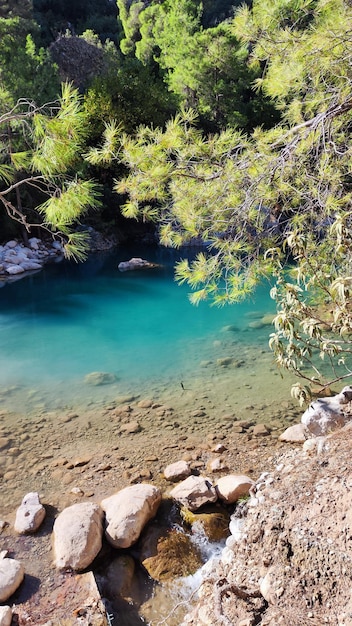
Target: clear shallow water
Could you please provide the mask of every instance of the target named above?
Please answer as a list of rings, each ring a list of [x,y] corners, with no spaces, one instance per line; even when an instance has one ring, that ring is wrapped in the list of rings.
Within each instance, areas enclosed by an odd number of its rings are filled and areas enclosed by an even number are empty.
[[[140,248],[119,248],[111,252],[92,255],[86,263],[78,264],[65,262],[46,266],[43,271],[6,285],[0,291],[0,356],[1,388],[19,387],[33,391],[50,390],[51,400],[88,395],[84,377],[92,371],[110,372],[116,375],[120,392],[157,385],[178,384],[193,377],[205,377],[204,361],[230,356],[240,359],[249,347],[257,350],[266,349],[270,326],[258,329],[249,328],[249,322],[275,310],[266,287],[261,288],[252,301],[220,309],[202,303],[196,308],[187,299],[188,288],[177,286],[173,279],[174,263],[183,253],[161,248]],[[117,268],[119,262],[133,256],[141,256],[162,265],[156,269],[120,273]],[[236,330],[231,332],[222,330],[228,325],[236,326]],[[94,390],[97,395],[102,392],[101,387]],[[110,386],[104,385],[105,395]],[[116,395],[116,387],[112,391]]]

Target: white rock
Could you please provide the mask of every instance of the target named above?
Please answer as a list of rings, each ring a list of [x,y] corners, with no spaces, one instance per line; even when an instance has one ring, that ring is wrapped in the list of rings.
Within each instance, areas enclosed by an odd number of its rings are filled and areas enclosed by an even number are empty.
[[[217,458],[213,458],[208,461],[207,466],[207,471],[215,473],[215,472],[219,472],[228,470],[228,466],[225,461],[222,458],[218,457]]]
[[[31,238],[30,238],[28,243],[29,243],[30,248],[34,250],[38,250],[39,248],[40,239],[33,237]]]
[[[199,509],[202,505],[215,502],[217,499],[217,494],[213,485],[209,479],[199,476],[194,476],[192,475],[183,481],[170,492],[170,496],[192,511]]]
[[[302,448],[305,452],[310,453],[310,452],[315,453],[317,452],[318,443],[318,439],[321,439],[319,438],[310,438],[306,440],[303,445]]]
[[[0,609],[0,626],[9,626],[11,625],[12,617],[12,611],[10,607],[8,606],[1,606]]]
[[[10,248],[15,248],[18,244],[15,240],[11,240],[9,241],[5,244],[5,248],[12,249]]]
[[[62,252],[63,250],[61,243],[57,241],[55,241],[53,242],[51,247],[55,250],[57,251]]]
[[[0,602],[5,602],[15,592],[22,582],[24,577],[24,570],[22,564],[18,561],[14,559],[8,558],[2,558],[0,561]]]
[[[14,527],[16,532],[20,534],[31,533],[37,531],[44,519],[46,514],[44,506],[40,503],[39,494],[36,492],[31,492],[24,497],[20,506],[17,510]]]
[[[167,480],[172,481],[176,481],[184,479],[191,474],[191,470],[189,465],[185,460],[181,460],[174,463],[168,465],[164,470],[164,476]]]
[[[30,271],[39,270],[43,268],[42,264],[36,261],[32,260],[26,260],[22,262],[21,265],[25,271]]]
[[[276,568],[273,566],[268,569],[266,574],[262,580],[260,584],[260,591],[265,600],[270,604],[274,604],[279,596],[277,588],[279,586],[279,582],[277,578],[278,572]]]
[[[127,548],[137,541],[141,532],[148,521],[154,517],[161,501],[161,492],[157,487],[147,484],[137,484],[128,487],[105,499],[101,503],[101,507],[105,511],[107,524],[105,532],[106,537],[109,543],[117,548]]]
[[[71,568],[77,571],[83,570],[90,565],[99,552],[102,546],[103,526],[102,528],[103,511],[97,504],[86,502],[75,504],[63,510],[59,515],[55,521],[53,529],[54,551],[54,562],[56,567],[61,569],[66,568]]]
[[[19,265],[15,264],[13,265],[9,265],[6,267],[5,268],[5,272],[10,275],[14,275],[19,274],[24,272],[24,268]]]
[[[308,435],[309,437],[309,432],[305,426],[306,425],[302,424],[296,424],[289,427],[279,436],[279,440],[292,443],[301,443],[307,440]]]
[[[351,420],[351,415],[345,412],[345,407],[352,399],[352,386],[345,386],[340,393],[333,397],[319,398],[310,404],[308,408],[302,416],[301,421],[314,436],[324,436],[337,429],[342,427]]]
[[[219,479],[216,486],[216,490],[219,496],[225,503],[230,504],[234,503],[241,497],[249,495],[249,492],[254,483],[252,479],[245,475],[240,475],[232,474],[223,477]]]

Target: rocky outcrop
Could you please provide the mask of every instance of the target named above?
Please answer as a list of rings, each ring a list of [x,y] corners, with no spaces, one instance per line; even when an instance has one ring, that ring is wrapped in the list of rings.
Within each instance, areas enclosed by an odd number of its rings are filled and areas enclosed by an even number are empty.
[[[24,578],[24,569],[22,565],[18,560],[6,557],[6,553],[2,553],[0,556],[0,602],[3,603],[9,599],[21,584]]]
[[[36,492],[27,493],[24,497],[20,506],[17,510],[14,527],[16,532],[20,534],[23,534],[36,532],[44,520],[46,513],[44,506],[40,503],[39,494]]]
[[[103,528],[102,524],[103,516],[103,510],[96,504],[87,502],[83,502],[71,506],[63,510],[59,515],[55,521],[53,529],[54,561],[56,567],[60,569],[70,568],[76,571],[82,571],[90,565],[101,550],[102,544]]]
[[[182,626],[210,626],[262,624],[269,626],[286,625],[298,626],[309,624],[351,624],[352,607],[351,590],[352,577],[351,572],[352,551],[349,538],[352,531],[352,493],[349,487],[351,473],[350,468],[352,423],[326,437],[324,446],[316,446],[308,452],[296,447],[275,458],[274,467],[260,477],[251,490],[251,497],[247,502],[237,506],[230,522],[231,534],[219,559],[214,559],[205,566],[197,604],[182,622]]]
[[[128,548],[137,541],[143,529],[149,520],[155,516],[161,501],[161,492],[157,487],[147,484],[137,484],[128,487],[105,499],[101,502],[101,506],[105,513],[106,519],[106,524],[105,535],[109,543],[116,548]]]
[[[141,258],[134,257],[127,261],[119,262],[118,267],[119,271],[123,272],[127,271],[131,271],[141,269],[147,269],[159,267],[157,264],[148,261]]]

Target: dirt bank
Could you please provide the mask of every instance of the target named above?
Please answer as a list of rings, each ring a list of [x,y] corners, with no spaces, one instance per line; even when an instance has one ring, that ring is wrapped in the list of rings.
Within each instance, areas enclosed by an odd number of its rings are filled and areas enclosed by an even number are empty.
[[[199,591],[200,597],[197,606],[184,622],[189,626],[252,626],[258,624],[265,626],[287,625],[294,626],[320,625],[352,626],[352,600],[351,593],[352,571],[352,439],[352,424],[329,437],[311,452],[304,452],[301,447],[277,454],[268,466],[268,472],[258,481],[254,497],[238,512],[240,532],[238,540],[232,537],[219,562],[215,563]]]

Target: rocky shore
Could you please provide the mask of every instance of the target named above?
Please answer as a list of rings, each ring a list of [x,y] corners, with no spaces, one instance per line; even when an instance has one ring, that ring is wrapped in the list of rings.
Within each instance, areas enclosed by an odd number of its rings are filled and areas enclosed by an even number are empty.
[[[261,476],[252,490],[250,500],[238,510],[232,523],[232,533],[220,558],[209,563],[198,591],[197,605],[183,621],[182,626],[251,626],[258,623],[264,626],[288,625],[297,626],[317,625],[352,626],[351,574],[352,554],[352,508],[350,460],[352,449],[351,437],[352,425],[348,424],[337,432],[327,436],[313,446],[289,450],[277,457],[275,465]]]
[[[161,458],[144,449],[142,468],[118,473],[119,490],[113,489],[111,456],[103,462],[97,449],[92,457],[46,461],[68,486],[66,501],[61,496],[59,508],[53,502],[43,507],[39,494],[29,493],[17,510],[7,515],[1,524],[3,546],[10,552],[2,555],[4,561],[19,561],[16,572],[19,588],[11,591],[9,606],[20,626],[30,619],[39,626],[59,623],[104,625],[107,615],[119,617],[119,624],[159,623],[161,612],[155,619],[149,599],[136,590],[136,577],[147,571],[147,581],[158,581],[159,590],[195,572],[203,563],[191,539],[200,523],[210,534],[207,541],[214,541],[205,518],[215,520],[216,540],[228,537],[220,557],[211,560],[202,568],[203,578],[191,594],[193,603],[198,593],[194,609],[186,617],[170,604],[164,623],[171,626],[225,626],[330,624],[345,626],[352,625],[351,586],[351,566],[352,504],[350,493],[350,387],[329,402],[317,400],[308,410],[310,419],[303,418],[304,432],[300,443],[290,443],[290,428],[273,438],[257,429],[255,437],[247,442],[247,475],[233,436],[208,433],[207,441],[191,445],[187,438],[169,445]],[[131,406],[165,415],[168,409],[145,399],[134,403],[130,398],[130,404],[110,409],[110,413],[126,414],[120,422],[121,444],[125,436],[127,447],[136,446],[141,430],[131,425]],[[314,435],[318,422],[325,429],[328,412],[336,418],[336,410],[340,415],[336,433]],[[175,554],[179,570],[165,561],[165,555]],[[255,467],[248,468],[250,450],[256,453]],[[3,438],[1,442],[11,454],[15,452]],[[67,425],[79,417],[70,415],[63,423]],[[0,626],[7,626],[6,615]],[[311,420],[314,406],[316,419]],[[326,416],[322,424],[322,408]],[[71,481],[64,480],[71,472]]]
[[[0,417],[0,472],[2,476],[1,542],[9,557],[23,564],[25,578],[8,602],[19,625],[25,625],[28,615],[37,626],[66,619],[71,624],[85,624],[72,616],[80,601],[87,601],[87,591],[82,591],[85,574],[72,574],[71,568],[62,570],[53,566],[52,536],[56,520],[65,509],[87,502],[94,507],[122,489],[145,483],[154,485],[163,495],[148,543],[149,553],[143,540],[143,566],[136,554],[142,554],[142,543],[138,540],[131,554],[116,554],[116,549],[104,540],[102,549],[94,561],[93,571],[96,578],[104,581],[107,597],[114,588],[114,603],[118,614],[123,613],[125,622],[120,620],[121,625],[138,624],[142,618],[148,623],[157,624],[162,616],[168,614],[175,604],[174,589],[175,578],[194,572],[204,561],[196,548],[190,550],[191,527],[201,519],[199,511],[189,512],[185,520],[167,503],[172,501],[164,496],[190,477],[205,476],[213,487],[228,475],[247,476],[250,485],[267,465],[267,458],[283,445],[278,438],[284,423],[269,427],[251,420],[241,421],[233,415],[212,415],[211,400],[186,394],[181,397],[184,405],[177,408],[147,397],[123,397],[100,408],[48,412],[41,410],[26,416],[16,415],[3,411]],[[152,568],[154,550],[157,543],[156,529],[162,532],[161,545],[175,556],[182,569],[174,570],[172,587],[168,580],[155,584],[145,573],[145,562]],[[24,498],[35,491],[47,514],[37,532],[21,534],[16,531],[16,512]],[[236,505],[213,502],[205,513],[213,517],[216,530],[213,542],[228,535],[229,515]],[[116,570],[122,566],[114,562],[117,556],[127,558],[127,572],[134,571],[127,601],[123,596],[116,598]],[[154,564],[154,577],[164,579],[165,567]],[[178,626],[182,617],[182,613],[168,621],[169,626]],[[294,420],[294,410],[286,408],[281,410]],[[155,600],[155,589],[169,597]],[[185,559],[179,560],[180,538]],[[214,487],[210,488],[210,502],[214,501]],[[188,532],[175,532],[180,525]],[[73,595],[73,584],[78,586]],[[106,571],[111,573],[105,581]]]
[[[32,236],[28,241],[28,246],[16,240],[10,240],[5,244],[0,246],[0,286],[8,282],[22,277],[27,274],[41,270],[45,263],[50,262],[57,262],[63,259],[64,254],[62,246],[58,241],[51,241],[47,242]]]

